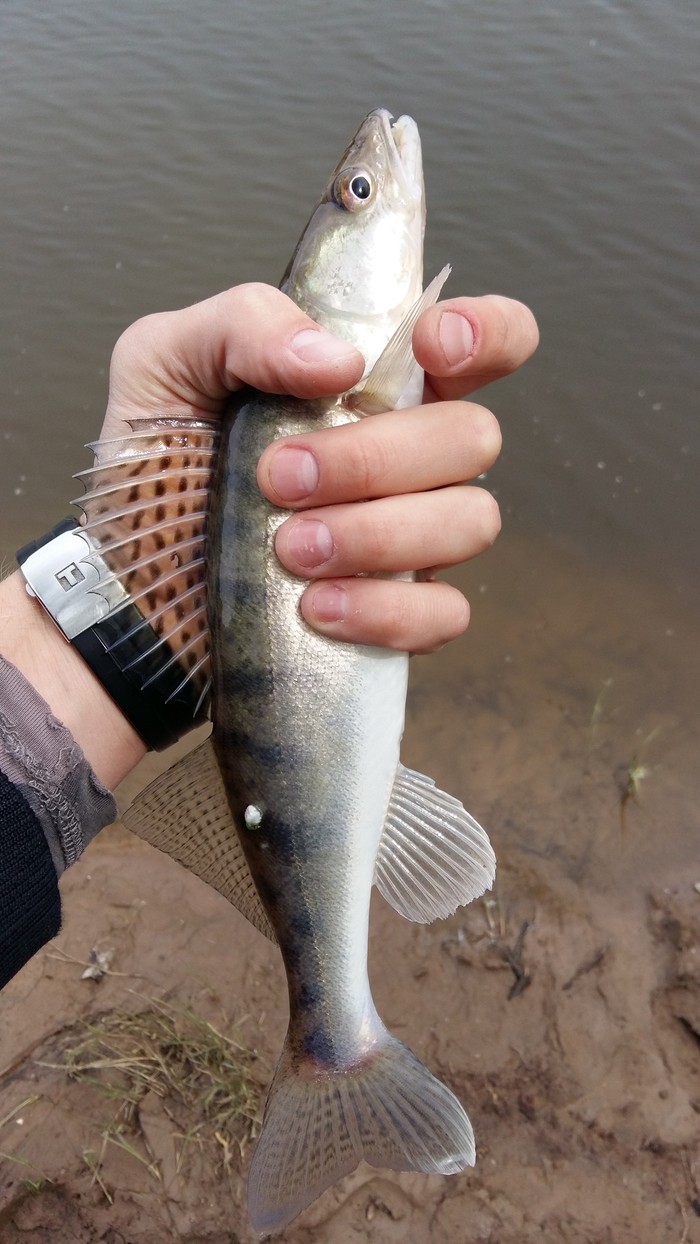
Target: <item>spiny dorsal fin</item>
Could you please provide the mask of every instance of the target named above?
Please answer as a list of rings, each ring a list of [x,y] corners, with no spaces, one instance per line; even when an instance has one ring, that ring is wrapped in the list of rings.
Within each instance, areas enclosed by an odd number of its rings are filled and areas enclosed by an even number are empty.
[[[495,857],[487,835],[458,800],[438,789],[430,778],[399,765],[390,801],[375,868],[375,884],[386,899],[398,912],[410,920],[425,923],[451,915],[460,906],[465,905],[491,888],[495,875]]]
[[[229,807],[223,781],[211,742],[207,740],[151,783],[134,801],[122,818],[124,824],[140,837],[168,855],[222,894],[233,905],[260,931],[274,942],[276,937],[258,896]]]
[[[100,591],[111,604],[107,620],[121,609],[138,606],[126,633],[119,627],[107,648],[123,670],[131,672],[143,686],[159,684],[166,699],[178,698],[189,685],[195,716],[207,710],[210,689],[209,648],[205,570],[210,493],[220,434],[218,418],[171,415],[133,419],[130,434],[90,444],[95,454],[94,466],[78,475],[87,492],[75,502],[85,514],[84,530],[111,573],[100,585]],[[109,589],[117,583],[128,592],[128,600]]]
[[[416,370],[420,370],[413,354],[412,343],[413,332],[420,315],[437,301],[442,288],[452,270],[447,264],[428,286],[411,308],[393,335],[363,382],[344,398],[345,404],[356,413],[362,415],[376,414],[395,409],[399,406],[402,395],[408,387]]]

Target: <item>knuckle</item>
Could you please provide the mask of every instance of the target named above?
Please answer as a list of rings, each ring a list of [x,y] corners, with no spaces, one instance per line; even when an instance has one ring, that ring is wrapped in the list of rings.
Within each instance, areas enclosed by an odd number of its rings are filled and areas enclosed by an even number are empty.
[[[163,318],[163,313],[154,313],[140,318],[129,325],[120,335],[113,350],[113,357],[118,357],[122,354],[128,353],[150,340],[158,330]]]
[[[501,529],[501,517],[499,505],[494,497],[488,490],[472,486],[471,491],[471,503],[472,509],[470,523],[472,530],[480,536],[483,547],[488,547],[495,541]]]
[[[425,616],[417,634],[419,650],[425,652],[434,651],[462,635],[469,624],[470,612],[467,600],[459,590],[446,583],[437,582],[425,587],[431,589],[430,599],[425,599]]]
[[[443,627],[442,632],[443,642],[448,642],[460,636],[467,629],[470,618],[470,610],[468,602],[462,593],[455,588],[449,587],[450,594],[444,605]]]
[[[493,465],[500,452],[502,441],[499,423],[490,410],[474,402],[455,402],[453,410],[444,412],[451,422],[451,443],[458,475],[465,479],[478,475]]]
[[[496,460],[501,450],[502,440],[499,422],[491,411],[484,407],[476,404],[470,406],[470,421],[473,440],[473,449],[483,470],[491,466]]]
[[[415,629],[415,613],[411,599],[412,595],[411,590],[407,591],[405,585],[393,584],[391,593],[387,591],[381,614],[381,631],[387,643],[398,649],[404,649],[412,646]]]
[[[363,564],[363,568],[369,570],[378,570],[387,565],[391,548],[395,542],[392,526],[385,515],[382,507],[367,507],[360,508],[367,513],[359,513],[356,517],[356,539],[358,546],[359,558]]]
[[[382,481],[386,478],[390,465],[390,456],[382,440],[362,433],[365,424],[352,425],[357,432],[350,443],[350,451],[343,456],[343,468],[348,486],[353,498],[359,500],[375,496],[381,491]]]
[[[504,361],[512,367],[519,365],[533,353],[539,342],[539,329],[534,314],[525,303],[501,295],[494,294],[486,296],[492,314],[490,328],[492,347],[503,356]]]

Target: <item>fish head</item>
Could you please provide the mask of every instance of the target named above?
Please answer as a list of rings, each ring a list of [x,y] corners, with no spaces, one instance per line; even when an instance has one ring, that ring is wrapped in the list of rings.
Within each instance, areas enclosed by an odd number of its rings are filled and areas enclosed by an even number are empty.
[[[334,171],[302,235],[280,287],[316,321],[362,350],[369,368],[422,291],[425,200],[420,137],[414,119],[404,115],[393,123],[389,111],[380,108],[366,116]]]

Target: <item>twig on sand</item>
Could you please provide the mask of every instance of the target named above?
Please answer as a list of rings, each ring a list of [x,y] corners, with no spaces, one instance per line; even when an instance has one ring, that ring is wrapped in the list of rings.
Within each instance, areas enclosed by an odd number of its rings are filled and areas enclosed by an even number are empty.
[[[514,973],[515,979],[508,994],[508,1001],[518,996],[531,984],[532,978],[523,965],[522,956],[526,934],[531,925],[531,921],[525,920],[522,924],[517,938],[513,947],[503,944],[498,947],[503,958]]]
[[[573,974],[561,987],[563,991],[569,990],[580,977],[592,971],[602,963],[608,954],[609,946],[606,945],[600,948],[580,964]]]
[[[683,1205],[679,1198],[677,1196],[675,1200],[681,1215],[683,1223],[683,1232],[678,1244],[686,1244],[689,1233],[689,1221]]]

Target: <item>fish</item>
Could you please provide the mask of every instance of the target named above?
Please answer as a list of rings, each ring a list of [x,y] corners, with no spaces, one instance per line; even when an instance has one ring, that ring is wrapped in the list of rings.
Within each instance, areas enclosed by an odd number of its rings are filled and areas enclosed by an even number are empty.
[[[112,568],[106,587],[105,643],[132,678],[195,716],[211,715],[212,737],[150,784],[123,817],[127,826],[220,890],[281,952],[289,994],[289,1026],[270,1088],[248,1178],[248,1213],[260,1236],[279,1231],[362,1159],[377,1167],[452,1174],[475,1161],[473,1128],[459,1100],[382,1022],[372,998],[367,968],[370,900],[373,886],[408,920],[427,922],[450,915],[493,885],[496,860],[487,835],[458,800],[401,763],[409,654],[335,641],[310,629],[298,607],[306,583],[286,572],[274,554],[275,532],[288,515],[268,502],[256,484],[256,465],[265,447],[278,438],[351,422],[419,401],[423,378],[411,348],[412,329],[423,310],[436,301],[448,268],[423,291],[424,188],[420,137],[414,120],[377,108],[364,119],[328,181],[287,267],[281,288],[318,323],[357,346],[367,361],[362,381],[347,395],[307,400],[247,390],[233,399],[222,420],[155,417],[137,421],[119,440],[95,445],[95,465],[83,474],[86,541]],[[136,608],[132,627],[110,632],[115,613]]]

